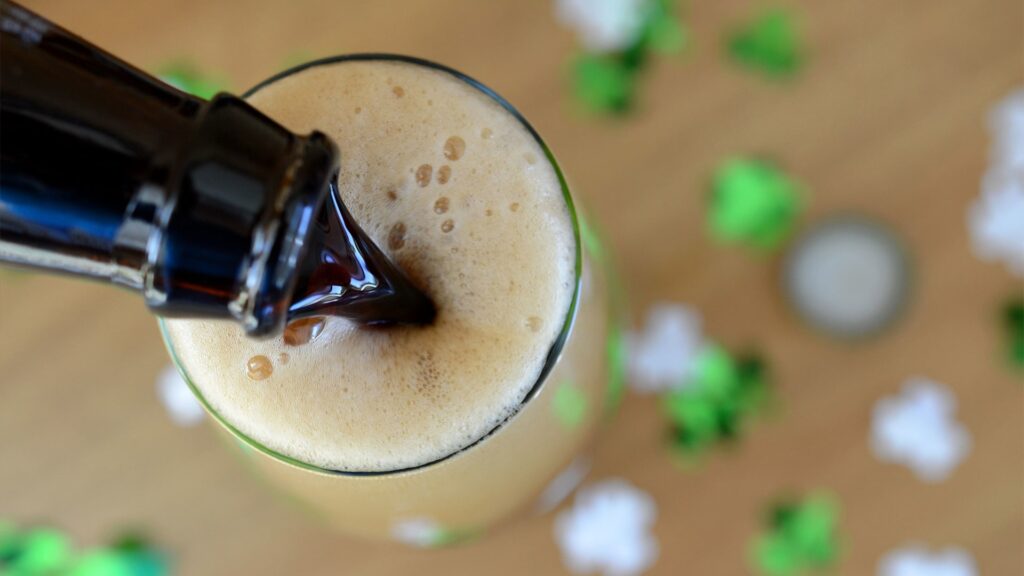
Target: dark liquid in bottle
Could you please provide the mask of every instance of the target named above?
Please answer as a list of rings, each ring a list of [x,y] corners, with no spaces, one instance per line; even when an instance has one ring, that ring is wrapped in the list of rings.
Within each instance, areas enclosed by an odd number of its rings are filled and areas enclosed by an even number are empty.
[[[288,315],[289,322],[316,316],[341,316],[365,325],[412,324],[426,324],[433,321],[436,311],[432,301],[410,282],[407,276],[388,259],[355,222],[341,201],[336,185],[332,183],[330,191],[310,237],[311,244],[304,262],[300,265],[298,280]]]
[[[306,220],[321,198],[322,184],[336,168],[333,146],[317,133],[303,138],[303,147],[297,147],[298,137],[237,98],[221,94],[208,103],[178,91],[12,2],[0,1],[0,125],[0,262],[13,262],[117,282],[146,294],[149,305],[161,315],[229,318],[250,277],[254,246],[262,246],[268,259],[259,271],[267,276],[244,300],[256,312],[248,313],[247,330],[261,336],[276,330],[287,305],[287,321],[335,314],[363,324],[430,323],[435,307],[354,223],[340,200],[334,178],[310,235]],[[280,218],[278,229],[307,237],[306,261],[295,262],[287,251],[277,258],[273,246],[290,245],[286,235],[260,239],[266,219]],[[284,205],[277,206],[280,185],[295,186]],[[298,278],[288,303],[288,289],[293,273]],[[159,253],[154,257],[152,238],[159,239]]]

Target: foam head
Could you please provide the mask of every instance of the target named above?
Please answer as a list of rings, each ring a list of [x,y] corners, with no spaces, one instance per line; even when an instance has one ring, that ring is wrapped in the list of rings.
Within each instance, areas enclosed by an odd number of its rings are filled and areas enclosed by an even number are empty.
[[[520,120],[486,93],[447,71],[396,60],[353,60],[312,66],[266,85],[249,98],[253,105],[300,134],[317,128],[334,138],[342,152],[340,196],[363,229],[437,304],[437,321],[426,327],[360,328],[341,318],[309,320],[266,342],[247,339],[239,328],[225,322],[168,319],[165,327],[176,356],[210,407],[237,431],[275,452],[321,468],[350,471],[392,471],[432,462],[473,444],[514,413],[537,381],[551,347],[563,329],[576,287],[576,242],[571,215],[556,171],[538,141]]]

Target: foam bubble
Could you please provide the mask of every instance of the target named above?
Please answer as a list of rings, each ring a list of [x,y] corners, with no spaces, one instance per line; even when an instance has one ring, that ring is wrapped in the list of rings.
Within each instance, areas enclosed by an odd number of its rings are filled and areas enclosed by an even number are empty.
[[[539,332],[543,324],[543,320],[536,316],[531,316],[527,319],[526,324],[532,332]]]
[[[292,346],[298,346],[307,344],[315,339],[321,334],[326,323],[325,317],[312,317],[295,320],[289,322],[284,331],[282,338],[285,345]]]
[[[437,176],[437,180],[439,184],[443,185],[447,183],[451,176],[451,167],[447,165],[443,165],[439,168]]]
[[[450,202],[449,197],[441,197],[434,203],[434,212],[437,214],[443,214],[447,212],[449,208]]]
[[[448,159],[454,161],[459,160],[464,155],[466,147],[465,141],[461,137],[453,136],[446,140],[444,147],[444,156]]]
[[[389,233],[387,245],[392,250],[399,250],[403,248],[405,244],[405,240],[406,228],[405,224],[401,222],[397,222],[392,227]]]
[[[416,170],[415,175],[417,183],[420,187],[426,187],[431,182],[433,167],[429,164],[422,164]]]
[[[258,381],[264,380],[270,377],[273,372],[273,367],[272,363],[268,357],[264,355],[256,355],[249,358],[246,364],[246,369],[247,375],[250,379]]]

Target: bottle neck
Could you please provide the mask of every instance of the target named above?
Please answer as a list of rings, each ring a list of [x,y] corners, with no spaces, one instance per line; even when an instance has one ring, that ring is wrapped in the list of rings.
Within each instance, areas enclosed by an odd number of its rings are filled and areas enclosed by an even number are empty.
[[[22,264],[60,269],[73,274],[106,279],[141,290],[146,241],[157,210],[165,204],[174,154],[163,143],[183,141],[192,130],[203,107],[203,101],[171,89],[15,4],[0,3],[0,49],[4,56],[0,66],[0,120],[3,124],[0,223],[5,256]]]
[[[272,333],[283,325],[295,280],[293,271],[337,167],[338,152],[327,138],[316,133],[306,138],[291,133],[236,97],[222,94],[207,102],[176,90],[24,8],[5,0],[0,5],[0,120],[5,134],[0,144],[0,261],[108,281],[141,292],[150,306],[159,314],[235,318],[252,334]]]
[[[339,169],[339,150],[319,131],[306,136],[295,135],[239,98],[222,93],[208,102],[180,92],[16,4],[0,0],[0,118],[4,131],[0,149],[0,261],[112,282],[141,293],[152,310],[161,315],[235,319],[253,336],[277,333],[288,319],[324,314],[346,317],[363,324],[431,322],[435,313],[432,302],[382,253],[348,215],[336,194],[326,203]]]

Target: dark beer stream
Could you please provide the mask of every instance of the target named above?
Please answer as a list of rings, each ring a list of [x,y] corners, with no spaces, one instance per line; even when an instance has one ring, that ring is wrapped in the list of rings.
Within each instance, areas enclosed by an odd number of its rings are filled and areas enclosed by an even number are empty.
[[[176,90],[15,3],[2,0],[0,12],[0,262],[108,281],[142,293],[151,309],[160,315],[235,319],[253,336],[279,333],[287,320],[319,315],[343,316],[366,324],[431,322],[434,306],[374,244],[348,214],[335,188],[340,156],[332,141],[318,131],[306,136],[293,134],[237,97],[221,93],[208,102]]]
[[[428,324],[434,319],[435,311],[432,301],[411,284],[403,272],[394,265],[356,224],[341,201],[333,181],[328,196],[311,235],[311,249],[298,270],[298,281],[288,313],[289,320],[328,315],[347,317],[363,324],[376,325],[395,323]]]

